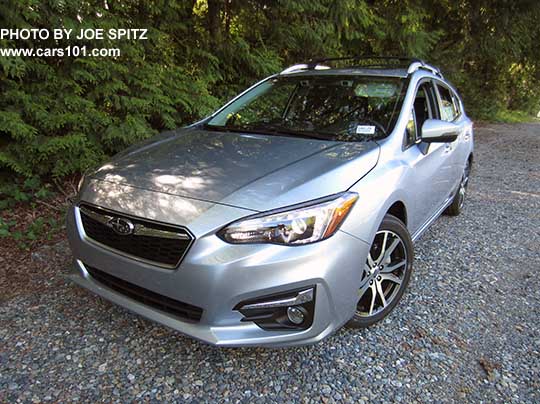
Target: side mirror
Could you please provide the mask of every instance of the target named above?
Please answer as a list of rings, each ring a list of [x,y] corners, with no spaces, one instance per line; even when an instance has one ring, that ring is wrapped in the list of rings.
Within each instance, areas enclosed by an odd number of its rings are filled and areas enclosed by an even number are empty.
[[[435,119],[427,119],[422,126],[422,132],[421,141],[428,143],[447,143],[452,142],[457,139],[459,132],[459,126],[453,123]]]

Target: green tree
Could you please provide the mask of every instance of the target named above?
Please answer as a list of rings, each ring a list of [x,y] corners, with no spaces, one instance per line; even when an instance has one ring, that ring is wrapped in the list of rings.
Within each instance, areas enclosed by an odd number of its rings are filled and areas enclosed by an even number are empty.
[[[468,112],[475,118],[489,119],[506,110],[520,110],[535,114],[540,108],[540,4],[535,0],[436,0],[186,0],[131,0],[106,2],[94,0],[5,0],[0,12],[0,28],[68,28],[77,31],[82,28],[147,28],[149,40],[109,40],[61,41],[0,40],[0,48],[63,48],[69,45],[121,49],[119,57],[0,57],[0,171],[24,177],[60,178],[99,163],[112,154],[160,131],[177,127],[197,120],[250,84],[286,66],[320,56],[364,55],[405,55],[422,57],[440,66],[464,97]]]

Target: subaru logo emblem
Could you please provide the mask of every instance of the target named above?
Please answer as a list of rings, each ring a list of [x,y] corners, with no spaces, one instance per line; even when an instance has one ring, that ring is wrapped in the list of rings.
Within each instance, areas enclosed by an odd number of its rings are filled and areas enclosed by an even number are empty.
[[[129,235],[133,233],[135,227],[133,223],[129,220],[124,218],[116,217],[110,220],[107,224],[108,226],[114,230],[117,234],[122,235]]]

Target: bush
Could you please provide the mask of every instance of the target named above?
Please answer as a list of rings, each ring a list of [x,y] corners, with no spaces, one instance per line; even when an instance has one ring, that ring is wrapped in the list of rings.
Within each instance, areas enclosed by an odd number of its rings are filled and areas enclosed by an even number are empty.
[[[104,2],[81,5],[80,1],[54,2],[15,1],[3,8],[0,26],[10,28],[34,26],[52,29],[64,26],[75,30],[92,27],[150,27],[148,41],[84,41],[76,44],[89,47],[119,47],[122,55],[117,58],[0,58],[0,131],[3,137],[0,152],[0,164],[22,176],[63,177],[97,164],[105,158],[133,143],[149,137],[161,130],[173,128],[208,113],[217,105],[217,100],[209,92],[209,85],[216,79],[205,70],[204,65],[212,61],[212,56],[199,50],[193,51],[179,47],[180,38],[172,37],[179,32],[173,24],[158,28],[162,19],[181,18],[179,9],[172,15],[166,6],[154,11],[155,4],[147,7],[134,2],[121,11],[104,8]],[[53,39],[37,43],[20,40],[5,42],[0,47],[25,48],[38,47],[45,48],[65,47],[69,44],[56,44]]]

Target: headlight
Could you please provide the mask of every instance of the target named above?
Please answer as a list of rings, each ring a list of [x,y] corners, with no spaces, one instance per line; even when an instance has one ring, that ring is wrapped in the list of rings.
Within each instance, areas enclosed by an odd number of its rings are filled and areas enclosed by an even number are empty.
[[[311,205],[288,208],[250,217],[234,222],[218,232],[218,236],[227,242],[236,244],[259,243],[269,243],[287,245],[298,245],[311,243],[325,239],[333,235],[346,217],[358,198],[357,193],[346,192],[317,201]]]

